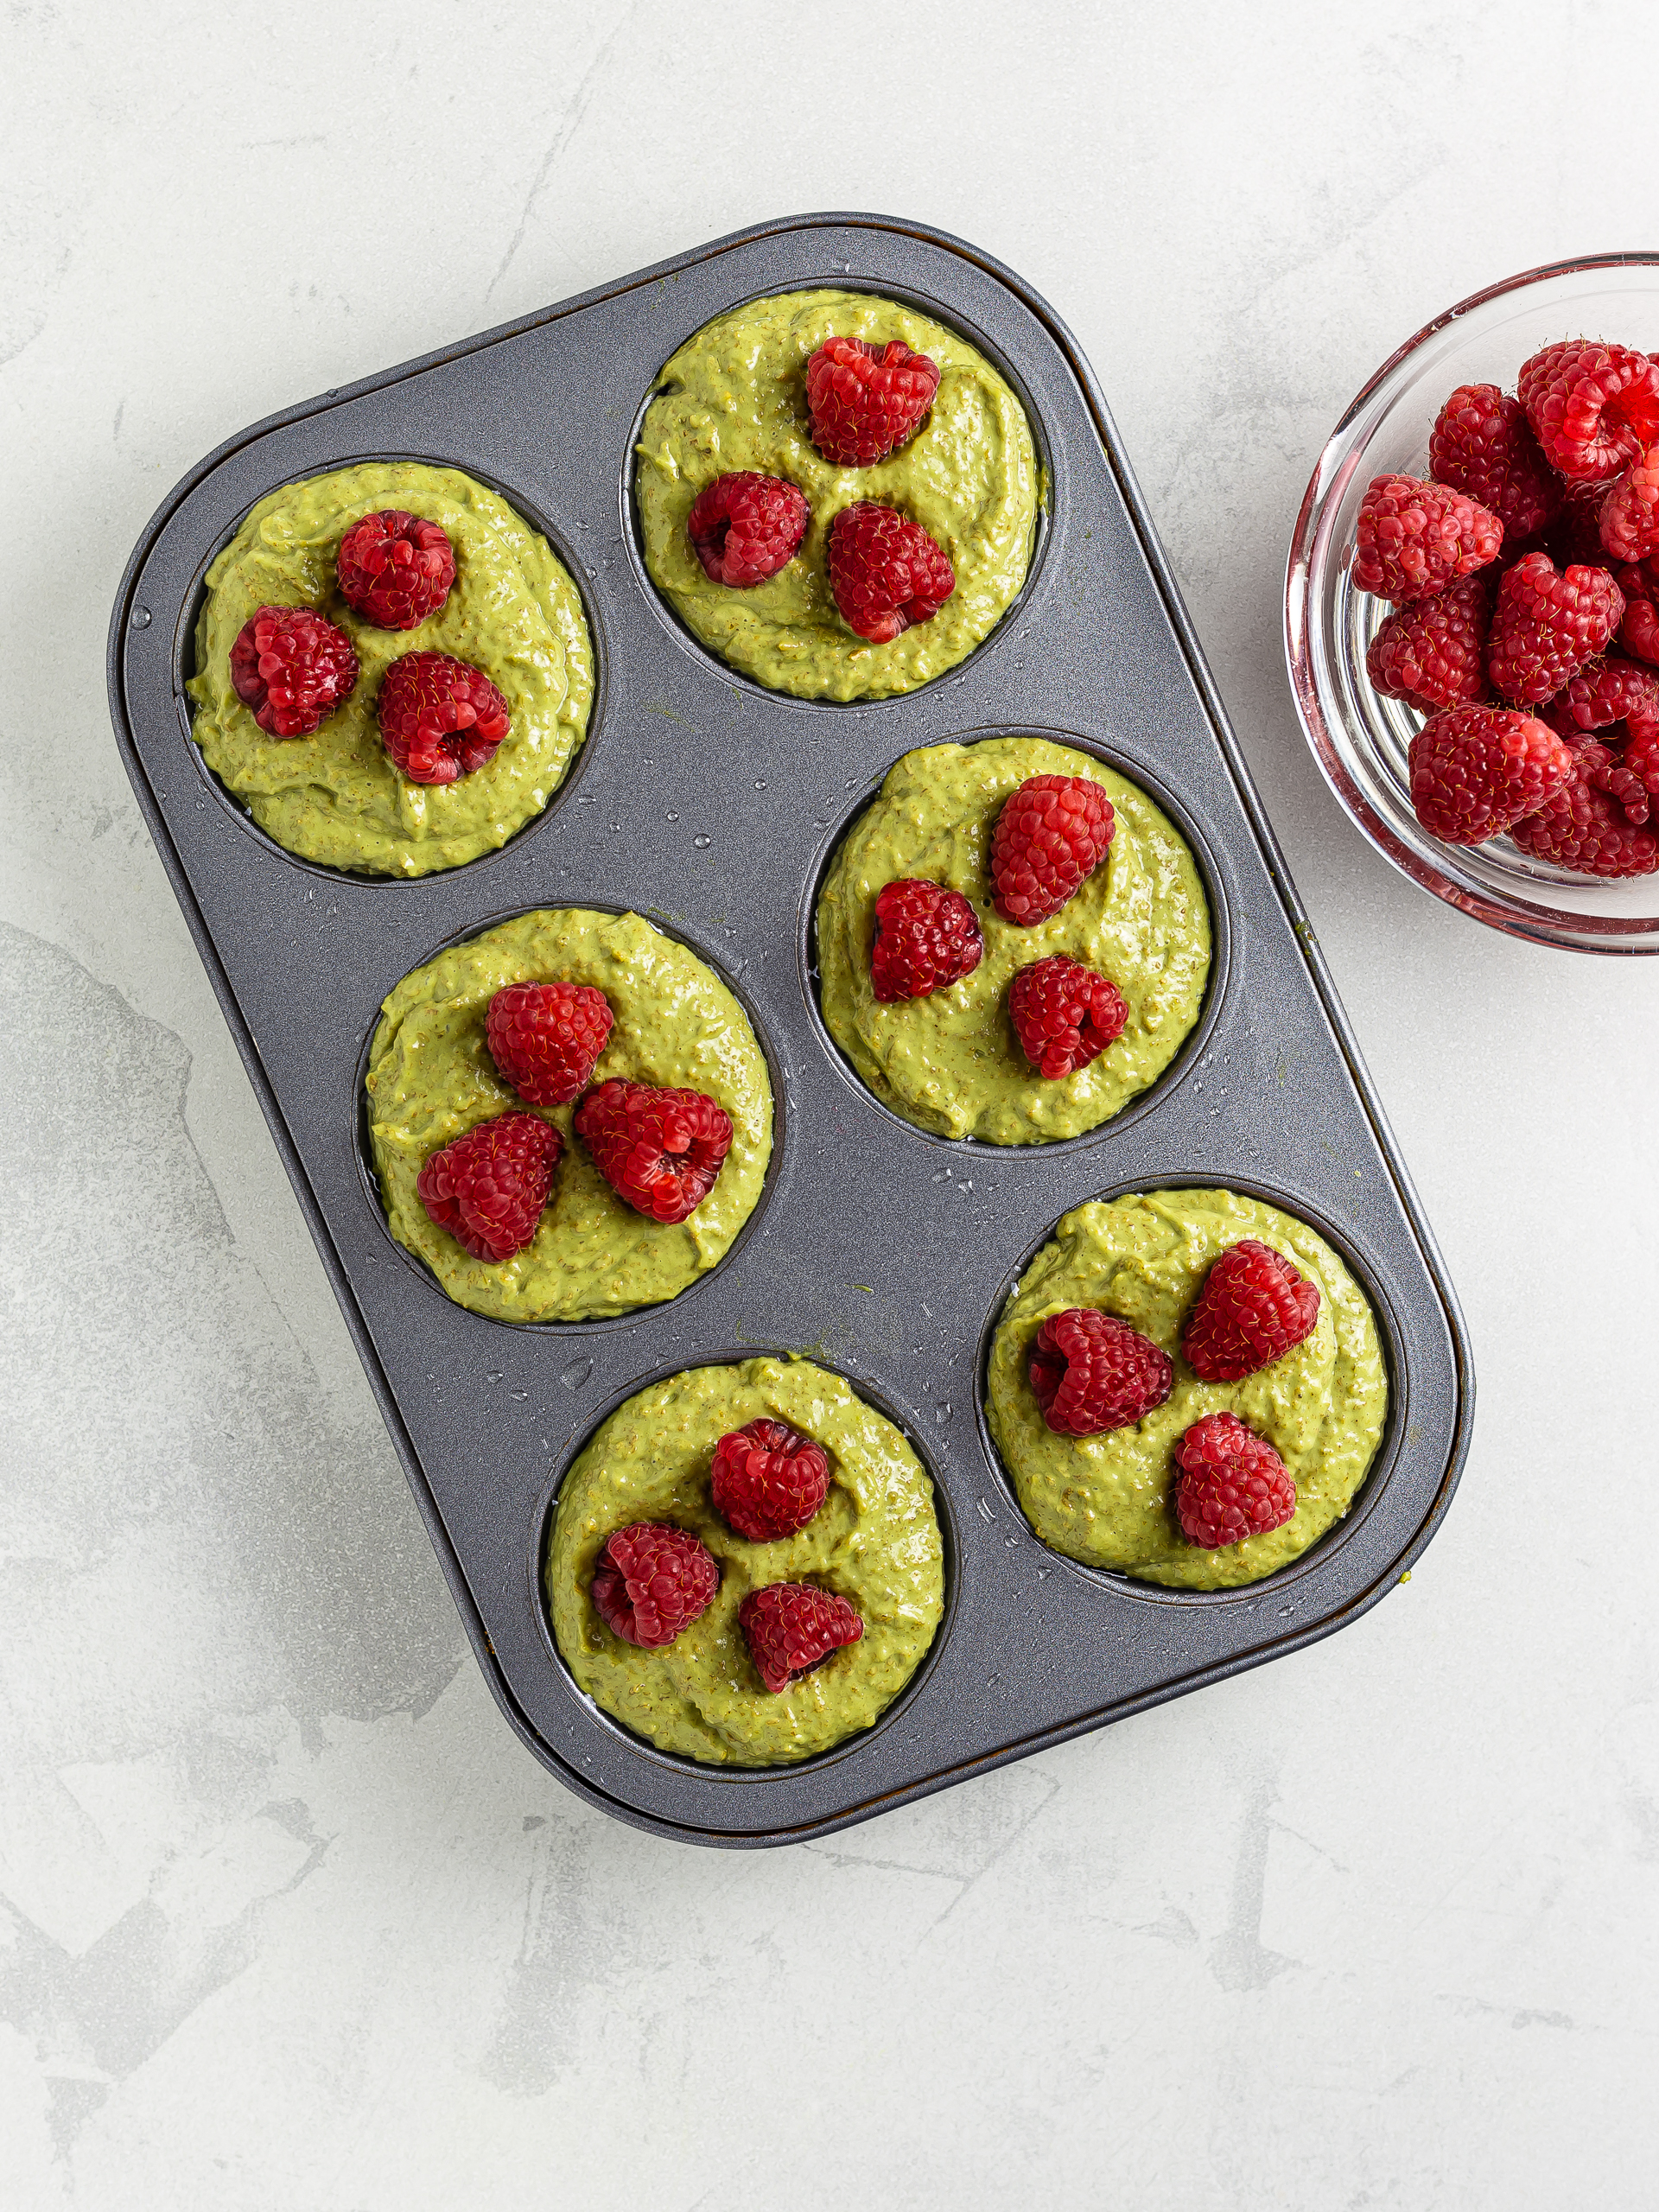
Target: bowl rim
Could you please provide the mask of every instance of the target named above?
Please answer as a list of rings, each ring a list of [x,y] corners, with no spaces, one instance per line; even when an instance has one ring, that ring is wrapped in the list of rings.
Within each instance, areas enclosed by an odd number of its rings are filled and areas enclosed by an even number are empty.
[[[1477,884],[1456,881],[1399,836],[1351,776],[1332,739],[1313,675],[1311,648],[1313,543],[1316,516],[1341,493],[1359,464],[1360,448],[1343,460],[1338,449],[1377,390],[1430,338],[1477,308],[1548,280],[1625,267],[1659,270],[1659,251],[1639,250],[1583,256],[1539,265],[1481,289],[1437,315],[1400,345],[1371,375],[1343,412],[1322,446],[1300,506],[1290,543],[1285,579],[1284,641],[1288,676],[1299,719],[1314,760],[1340,804],[1372,845],[1400,872],[1446,902],[1506,935],[1569,950],[1616,956],[1659,955],[1659,918],[1595,913],[1541,906],[1522,911]]]

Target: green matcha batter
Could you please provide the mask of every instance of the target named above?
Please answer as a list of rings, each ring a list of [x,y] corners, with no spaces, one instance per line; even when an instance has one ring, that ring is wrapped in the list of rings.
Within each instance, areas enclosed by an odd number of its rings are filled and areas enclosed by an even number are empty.
[[[942,1543],[928,1476],[901,1433],[840,1378],[808,1361],[760,1357],[738,1365],[702,1367],[646,1387],[610,1415],[570,1467],[558,1492],[544,1571],[556,1645],[581,1688],[613,1717],[664,1750],[710,1763],[760,1767],[804,1759],[870,1726],[903,1688],[929,1649],[944,1609]],[[697,1535],[720,1564],[721,1585],[711,1606],[669,1646],[646,1651],[618,1638],[600,1619],[588,1594],[598,1554],[612,1532],[637,1521],[666,1522]],[[709,1467],[720,1436],[766,1416],[783,1421],[823,1445],[832,1478],[824,1503],[805,1529],[788,1538],[760,1544],[737,1535],[712,1507]],[[809,1582],[846,1598],[863,1618],[863,1636],[775,1694],[764,1688],[737,1620],[739,1606],[752,1589],[781,1581]]]
[[[798,696],[850,700],[912,690],[959,662],[988,635],[1020,592],[1030,562],[1040,487],[1031,426],[1007,382],[963,338],[911,308],[870,296],[820,289],[752,302],[704,326],[669,360],[643,422],[635,482],[647,571],[676,612],[700,641],[750,677]],[[909,443],[873,467],[841,468],[826,462],[811,444],[804,372],[809,357],[832,334],[880,344],[897,338],[935,361],[942,376],[930,415]],[[922,525],[949,556],[957,588],[935,617],[881,645],[861,639],[842,621],[829,586],[825,550],[829,525],[837,512],[861,499],[891,506]],[[721,475],[747,469],[784,478],[803,491],[812,514],[799,552],[778,575],[747,590],[710,582],[687,540],[687,518],[696,497]]]
[[[1205,893],[1190,848],[1147,794],[1089,755],[1039,738],[1018,736],[926,747],[905,755],[888,773],[880,795],[845,837],[826,878],[816,913],[822,1009],[829,1030],[875,1096],[918,1127],[942,1135],[1013,1145],[1077,1136],[1114,1116],[1167,1068],[1199,1015],[1211,960],[1211,925]],[[1003,802],[1029,776],[1088,776],[1105,788],[1116,813],[1116,831],[1107,858],[1057,916],[1031,929],[1005,922],[995,912],[988,865],[992,834]],[[877,1002],[869,978],[876,897],[887,882],[913,876],[959,890],[976,908],[984,936],[984,957],[964,981],[918,1000]],[[1039,1077],[1024,1055],[1007,1015],[1007,987],[1017,969],[1058,952],[1109,976],[1129,1004],[1125,1032],[1083,1070],[1057,1081]]]
[[[207,572],[207,598],[197,628],[194,735],[209,767],[271,837],[299,857],[347,870],[408,878],[454,867],[497,848],[547,805],[583,739],[594,690],[594,654],[576,588],[550,548],[493,491],[456,471],[402,461],[365,463],[282,487],[257,503]],[[477,665],[506,698],[511,730],[489,763],[448,785],[422,785],[394,769],[379,740],[375,709],[382,677],[391,660],[415,651],[437,651]],[[229,652],[245,623],[264,605],[314,607],[350,638],[361,665],[354,693],[309,736],[284,741],[266,734],[233,690]],[[364,623],[337,590],[335,556],[345,532],[367,512],[404,510],[441,524],[454,546],[457,575],[443,607],[418,628],[391,632]]]
[[[1375,1320],[1365,1297],[1341,1259],[1304,1221],[1261,1201],[1226,1190],[1179,1189],[1085,1204],[1065,1216],[1011,1297],[993,1341],[987,1403],[991,1431],[1023,1509],[1040,1539],[1073,1559],[1177,1588],[1214,1589],[1252,1582],[1291,1561],[1346,1514],[1382,1440],[1389,1387]],[[1031,1346],[1044,1319],[1077,1306],[1114,1313],[1160,1346],[1174,1362],[1175,1382],[1170,1399],[1133,1427],[1082,1440],[1057,1434],[1046,1426],[1027,1374]],[[1283,1254],[1320,1291],[1320,1311],[1311,1337],[1273,1364],[1234,1384],[1201,1382],[1179,1354],[1180,1332],[1210,1267],[1224,1249],[1249,1236]],[[1276,1450],[1297,1485],[1296,1513],[1279,1529],[1212,1551],[1185,1539],[1173,1512],[1174,1452],[1185,1431],[1205,1414],[1230,1411]]]
[[[598,1319],[673,1297],[721,1260],[759,1199],[772,1148],[772,1097],[765,1058],[741,1006],[707,964],[637,915],[560,908],[529,913],[442,954],[406,976],[385,1000],[367,1070],[373,1154],[391,1235],[429,1266],[449,1296],[471,1310],[504,1321],[547,1323]],[[565,981],[599,987],[609,1001],[614,1024],[593,1076],[702,1091],[723,1108],[733,1122],[733,1143],[712,1191],[683,1224],[657,1224],[626,1205],[602,1179],[572,1128],[574,1105],[531,1109],[496,1071],[485,1039],[487,1007],[497,989],[518,981]],[[554,1175],[552,1196],[531,1244],[504,1263],[476,1260],[429,1218],[416,1191],[427,1157],[478,1123],[508,1110],[536,1110],[563,1132],[566,1146]]]

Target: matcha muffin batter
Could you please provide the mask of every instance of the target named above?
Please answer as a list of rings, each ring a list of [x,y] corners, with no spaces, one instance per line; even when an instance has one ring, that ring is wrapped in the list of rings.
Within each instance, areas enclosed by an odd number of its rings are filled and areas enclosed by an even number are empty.
[[[208,766],[272,838],[301,858],[363,874],[410,877],[458,866],[498,847],[547,805],[584,737],[594,689],[594,655],[577,590],[550,549],[495,493],[459,472],[410,461],[364,463],[282,487],[258,502],[207,571],[207,597],[196,632],[194,736]],[[439,652],[478,666],[506,699],[512,727],[492,760],[448,785],[423,785],[397,773],[380,742],[375,709],[382,677],[391,661],[416,651]],[[354,691],[310,736],[280,741],[262,730],[231,683],[230,651],[245,623],[263,605],[312,606],[349,638],[361,665]],[[405,510],[442,525],[454,551],[456,578],[442,608],[415,629],[390,631],[365,623],[340,594],[334,567],[341,537],[364,515],[386,509]]]
[[[848,832],[828,873],[816,912],[822,1012],[830,1032],[874,1096],[907,1120],[938,1135],[1013,1145],[1077,1136],[1113,1116],[1166,1069],[1198,1017],[1210,966],[1211,925],[1194,856],[1172,823],[1144,792],[1089,755],[1038,737],[1013,736],[921,748],[903,757],[888,773],[879,797]],[[994,910],[988,859],[1001,804],[1026,779],[1042,774],[1088,777],[1104,787],[1116,814],[1115,833],[1106,860],[1055,916],[1032,928],[1005,922]],[[869,970],[876,896],[888,882],[914,876],[959,891],[973,904],[985,939],[982,962],[963,981],[921,998],[884,1004],[875,1000]],[[1041,1077],[1026,1058],[1007,1018],[1007,986],[1017,969],[1052,954],[1064,954],[1111,978],[1129,1004],[1124,1033],[1086,1066],[1058,1081]]]
[[[902,1433],[838,1376],[806,1360],[759,1357],[741,1364],[698,1368],[643,1389],[608,1417],[567,1472],[557,1496],[545,1564],[545,1583],[557,1647],[580,1687],[611,1715],[662,1749],[708,1763],[759,1767],[804,1759],[872,1725],[905,1686],[927,1652],[943,1615],[943,1546],[928,1476]],[[641,1520],[670,1523],[694,1534],[714,1554],[721,1577],[713,1605],[666,1647],[639,1649],[611,1632],[588,1595],[599,1553],[613,1531]],[[719,1438],[761,1417],[783,1421],[824,1446],[831,1470],[828,1496],[811,1522],[791,1538],[751,1542],[728,1527],[710,1502],[709,1466]],[[738,1622],[738,1607],[752,1589],[782,1581],[808,1582],[846,1598],[863,1619],[863,1636],[774,1694],[765,1689]]]
[[[1349,1269],[1307,1224],[1263,1202],[1226,1190],[1184,1189],[1086,1203],[1065,1217],[1012,1295],[995,1333],[989,1364],[988,1409],[991,1431],[1026,1515],[1041,1540],[1076,1560],[1179,1589],[1212,1589],[1252,1582],[1288,1563],[1345,1515],[1376,1452],[1388,1408],[1388,1383],[1374,1315]],[[1135,1426],[1077,1440],[1048,1429],[1027,1374],[1032,1343],[1046,1318],[1078,1306],[1114,1313],[1161,1347],[1175,1365],[1171,1397]],[[1202,1382],[1180,1354],[1180,1332],[1213,1261],[1244,1237],[1255,1237],[1285,1256],[1321,1294],[1313,1334],[1272,1364],[1235,1383]],[[1193,1545],[1183,1535],[1173,1508],[1176,1450],[1185,1432],[1205,1414],[1230,1411],[1276,1450],[1297,1486],[1296,1513],[1281,1528],[1212,1551]]]
[[[612,1315],[673,1297],[720,1262],[759,1199],[772,1149],[772,1098],[766,1060],[741,1006],[707,964],[637,915],[556,908],[524,915],[440,955],[405,977],[385,1000],[366,1072],[374,1162],[392,1236],[429,1264],[448,1296],[475,1313],[512,1322],[567,1322]],[[598,987],[609,1001],[614,1023],[593,1076],[702,1091],[722,1107],[733,1122],[733,1143],[711,1192],[683,1224],[657,1224],[626,1205],[603,1179],[572,1128],[575,1105],[530,1108],[496,1071],[486,1042],[486,1014],[495,991],[516,981],[563,981]],[[566,1142],[533,1243],[504,1263],[479,1261],[430,1219],[416,1192],[417,1176],[428,1156],[483,1121],[511,1110],[537,1112],[561,1130]]]
[[[963,338],[911,308],[870,296],[820,289],[753,302],[704,326],[666,364],[641,428],[635,484],[647,572],[675,611],[704,645],[758,682],[798,696],[849,700],[911,691],[959,662],[987,637],[1018,594],[1030,565],[1040,478],[1029,422],[1007,382]],[[867,467],[832,467],[811,444],[804,371],[810,355],[832,334],[881,345],[896,338],[935,361],[941,377],[931,412],[915,435],[885,461]],[[923,527],[950,559],[957,588],[933,618],[879,645],[860,638],[840,618],[827,579],[826,537],[835,514],[862,499],[893,507]],[[687,518],[696,497],[723,474],[751,470],[788,480],[806,496],[811,516],[801,550],[776,575],[749,589],[729,588],[709,580],[688,542]]]

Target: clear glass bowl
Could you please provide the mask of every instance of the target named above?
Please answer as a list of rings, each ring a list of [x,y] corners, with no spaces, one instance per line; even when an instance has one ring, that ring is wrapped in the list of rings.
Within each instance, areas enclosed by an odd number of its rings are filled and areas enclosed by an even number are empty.
[[[1340,802],[1373,845],[1407,876],[1463,911],[1507,933],[1581,950],[1622,954],[1659,953],[1659,874],[1607,884],[1576,876],[1526,854],[1506,837],[1469,849],[1446,846],[1421,828],[1409,804],[1406,752],[1421,717],[1374,691],[1365,671],[1365,652],[1389,606],[1351,587],[1349,570],[1358,508],[1367,484],[1380,473],[1427,474],[1427,441],[1440,405],[1459,384],[1488,381],[1513,391],[1519,366],[1544,344],[1581,335],[1659,353],[1659,253],[1627,253],[1559,264],[1514,276],[1456,305],[1409,340],[1377,371],[1342,417],[1321,455],[1303,502],[1292,543],[1286,585],[1286,645],[1291,681],[1303,728],[1318,763]]]

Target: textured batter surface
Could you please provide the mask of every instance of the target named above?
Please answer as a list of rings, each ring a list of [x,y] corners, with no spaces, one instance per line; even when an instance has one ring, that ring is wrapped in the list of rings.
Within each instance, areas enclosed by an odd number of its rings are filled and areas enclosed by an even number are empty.
[[[343,869],[411,877],[456,866],[498,847],[547,805],[584,737],[595,683],[593,650],[576,588],[550,548],[494,492],[459,472],[415,462],[374,461],[281,487],[257,503],[208,570],[208,595],[196,632],[194,735],[208,766],[267,833],[296,855]],[[381,679],[391,661],[417,650],[445,653],[479,667],[505,697],[512,722],[507,739],[486,766],[448,786],[419,785],[399,775],[386,755],[375,718]],[[232,686],[228,655],[239,630],[261,604],[312,604],[350,638],[362,667],[353,694],[309,737],[281,742],[261,731]],[[441,524],[455,550],[456,580],[438,613],[412,630],[385,630],[362,621],[336,588],[335,560],[341,537],[364,515],[384,508],[415,512]]]
[[[833,1036],[875,1096],[918,1126],[945,1135],[1017,1145],[1076,1135],[1115,1115],[1168,1066],[1199,1014],[1211,959],[1211,918],[1195,861],[1183,838],[1147,794],[1089,756],[1046,740],[1021,736],[923,748],[903,757],[843,841],[824,882],[816,916],[823,1014]],[[1027,929],[1002,920],[993,908],[988,858],[1001,804],[1029,776],[1042,773],[1090,776],[1107,791],[1117,824],[1108,859],[1049,922]],[[975,905],[985,938],[982,961],[961,984],[901,1005],[878,1004],[868,977],[876,898],[886,883],[900,877],[928,878],[957,890]],[[1007,988],[1016,970],[1050,954],[1063,953],[1113,980],[1129,1004],[1127,1026],[1116,1041],[1087,1065],[1063,1081],[1046,1081],[1027,1061],[1006,1010]]]
[[[1166,1190],[1084,1205],[1065,1217],[1012,1295],[995,1333],[989,1365],[988,1409],[992,1433],[1026,1514],[1042,1540],[1077,1560],[1178,1588],[1216,1588],[1256,1580],[1298,1555],[1346,1513],[1377,1449],[1388,1407],[1388,1383],[1376,1326],[1367,1300],[1344,1263],[1306,1224],[1261,1201],[1224,1190]],[[1046,1427],[1026,1372],[1033,1343],[1049,1314],[1089,1304],[1115,1313],[1165,1350],[1175,1363],[1175,1385],[1167,1400],[1134,1427],[1074,1440]],[[1179,1351],[1181,1328],[1220,1252],[1249,1236],[1283,1253],[1321,1293],[1320,1313],[1310,1338],[1269,1367],[1234,1384],[1200,1382]],[[1216,1551],[1197,1549],[1182,1535],[1174,1514],[1175,1454],[1184,1433],[1205,1414],[1230,1411],[1278,1452],[1298,1488],[1295,1516],[1274,1531]]]
[[[753,302],[703,327],[666,364],[641,429],[635,483],[648,572],[692,633],[740,671],[777,690],[842,700],[910,691],[960,661],[989,634],[1020,591],[1029,563],[1040,489],[1031,426],[1007,380],[964,339],[912,309],[879,298],[821,289]],[[812,446],[804,382],[806,360],[832,334],[881,343],[897,337],[938,363],[942,379],[926,423],[899,451],[872,467],[833,467]],[[830,524],[840,511],[862,499],[893,506],[919,524],[947,554],[957,588],[934,619],[879,645],[855,635],[839,616],[830,588],[824,549]],[[811,518],[798,556],[769,581],[738,594],[709,582],[690,546],[685,528],[694,499],[722,473],[753,469],[794,482],[809,499]]]
[[[580,1686],[612,1715],[664,1749],[706,1762],[753,1766],[792,1762],[824,1750],[876,1720],[925,1656],[943,1613],[943,1551],[929,1478],[904,1435],[839,1377],[809,1361],[761,1357],[737,1365],[698,1368],[641,1389],[607,1419],[563,1478],[552,1523],[544,1576],[558,1647]],[[697,1536],[720,1563],[721,1586],[710,1608],[662,1651],[641,1652],[609,1634],[588,1596],[594,1566],[612,1530],[642,1518],[670,1522]],[[736,1534],[714,1509],[709,1466],[721,1436],[760,1418],[779,1419],[824,1446],[831,1473],[827,1498],[807,1527],[791,1538],[757,1545]],[[846,1598],[864,1621],[863,1637],[777,1695],[764,1689],[737,1619],[749,1591],[780,1581],[809,1582]]]
[[[392,1236],[424,1260],[456,1302],[501,1320],[531,1322],[596,1318],[674,1296],[721,1259],[758,1200],[771,1153],[772,1099],[765,1059],[741,1006],[705,963],[638,916],[555,908],[522,917],[439,956],[404,977],[385,1001],[367,1072],[374,1159]],[[615,1019],[595,1076],[691,1088],[714,1097],[733,1121],[733,1144],[712,1192],[684,1223],[667,1225],[646,1219],[615,1196],[573,1132],[570,1104],[537,1109],[564,1135],[567,1147],[532,1243],[508,1262],[493,1265],[472,1258],[429,1220],[415,1191],[427,1155],[480,1122],[523,1103],[496,1069],[486,1046],[486,1017],[493,994],[512,982],[569,980],[603,990]]]

